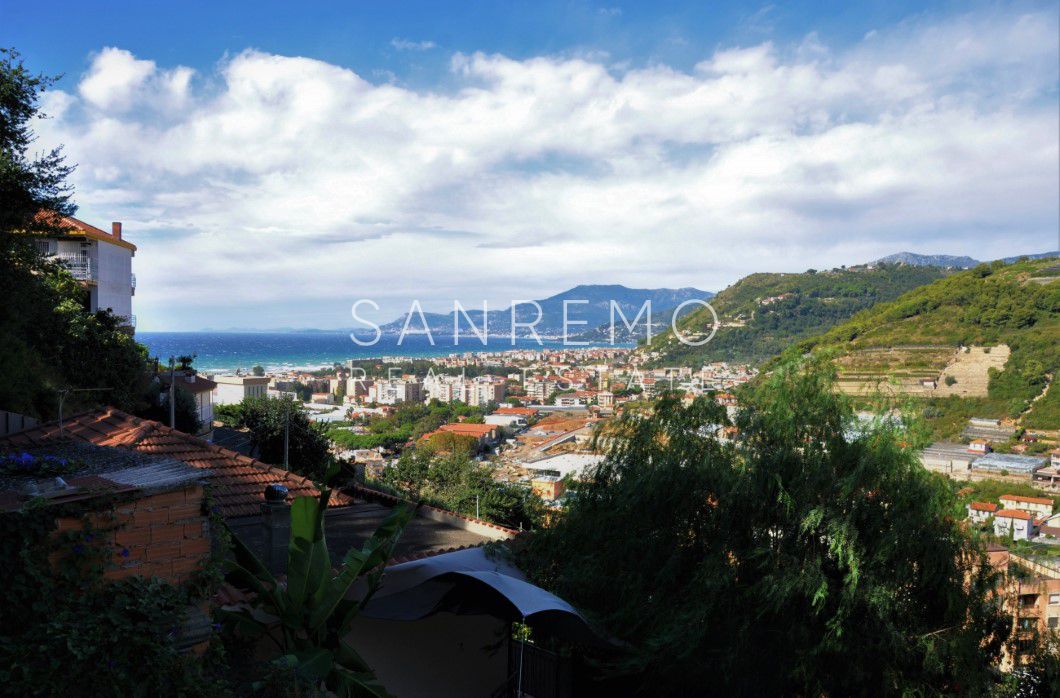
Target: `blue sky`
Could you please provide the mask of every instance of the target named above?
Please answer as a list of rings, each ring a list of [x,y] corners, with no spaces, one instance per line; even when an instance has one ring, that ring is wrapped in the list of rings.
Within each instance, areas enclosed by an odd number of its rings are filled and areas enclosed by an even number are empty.
[[[352,301],[375,298],[387,320],[418,297],[427,310],[545,296],[582,282],[719,289],[752,271],[794,271],[858,263],[899,250],[992,257],[1056,248],[1058,240],[1058,18],[1055,3],[279,3],[18,3],[0,0],[0,44],[17,47],[33,69],[65,76],[43,105],[53,118],[38,123],[41,145],[63,144],[73,163],[81,218],[100,224],[119,219],[138,248],[136,312],[142,329],[218,327],[349,326]]]

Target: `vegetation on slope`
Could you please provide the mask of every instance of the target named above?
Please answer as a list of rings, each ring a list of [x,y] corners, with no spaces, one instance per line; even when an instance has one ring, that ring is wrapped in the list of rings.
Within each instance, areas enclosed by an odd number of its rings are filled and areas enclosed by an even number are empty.
[[[821,335],[797,344],[797,351],[831,350],[843,355],[869,348],[935,345],[959,346],[1008,344],[1012,352],[1003,371],[991,370],[987,397],[974,399],[947,398],[925,400],[928,420],[948,420],[947,432],[958,421],[950,418],[955,411],[988,417],[1023,417],[1024,426],[1060,429],[1060,391],[1050,390],[1036,401],[1060,366],[1060,282],[1047,281],[1054,259],[985,264],[947,277],[862,312]]]
[[[611,454],[556,524],[529,535],[518,559],[533,579],[568,599],[623,643],[622,652],[599,660],[621,678],[623,691],[646,695],[697,695],[706,686],[723,695],[888,695],[983,694],[992,682],[991,669],[1010,626],[993,595],[994,573],[984,562],[979,544],[954,516],[956,497],[944,479],[921,468],[902,428],[884,421],[852,433],[853,414],[847,398],[835,393],[828,365],[818,360],[808,365],[786,364],[743,392],[736,421],[743,438],[738,446],[719,443],[705,426],[727,422],[723,408],[704,398],[685,408],[675,398],[663,398],[650,416],[622,418],[614,429]]]
[[[821,332],[880,302],[891,300],[912,289],[942,278],[947,272],[938,268],[885,264],[872,269],[862,267],[818,272],[813,270],[798,274],[760,273],[749,275],[716,295],[711,303],[718,314],[721,326],[713,339],[701,347],[688,346],[680,342],[671,330],[655,338],[641,350],[660,352],[651,362],[656,365],[685,365],[713,361],[756,362],[778,355],[796,341]],[[682,335],[693,341],[696,334],[706,336],[714,325],[713,315],[705,308],[699,308],[678,322]]]

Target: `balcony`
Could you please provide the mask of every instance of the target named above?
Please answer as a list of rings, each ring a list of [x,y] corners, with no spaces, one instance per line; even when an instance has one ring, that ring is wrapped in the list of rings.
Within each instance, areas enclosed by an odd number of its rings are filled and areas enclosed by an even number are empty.
[[[60,254],[52,258],[61,263],[71,274],[76,279],[82,281],[97,281],[97,270],[91,259],[80,255]]]

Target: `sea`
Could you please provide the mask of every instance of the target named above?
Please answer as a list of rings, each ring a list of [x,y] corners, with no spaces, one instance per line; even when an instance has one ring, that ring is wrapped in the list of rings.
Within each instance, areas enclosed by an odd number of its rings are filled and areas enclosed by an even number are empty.
[[[488,337],[485,347],[476,337],[460,337],[457,344],[452,336],[434,336],[434,345],[426,334],[409,334],[400,338],[396,335],[384,335],[372,346],[360,346],[353,341],[348,332],[306,331],[276,332],[204,332],[136,332],[136,339],[147,347],[151,356],[166,360],[171,356],[191,355],[198,370],[205,372],[223,372],[262,366],[269,371],[322,368],[351,359],[381,358],[394,356],[422,358],[469,352],[498,352],[512,349],[559,348],[565,346],[560,339],[515,338],[514,345],[510,336]],[[604,341],[589,346],[611,346]]]

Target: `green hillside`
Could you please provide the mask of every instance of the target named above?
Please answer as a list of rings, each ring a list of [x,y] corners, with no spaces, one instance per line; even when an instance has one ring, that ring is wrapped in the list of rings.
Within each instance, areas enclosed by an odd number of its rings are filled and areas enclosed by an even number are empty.
[[[692,365],[708,361],[758,362],[777,355],[796,341],[818,334],[850,318],[857,313],[880,302],[892,300],[909,290],[940,279],[949,272],[938,268],[891,264],[884,264],[874,268],[860,267],[817,272],[812,270],[804,273],[758,273],[747,276],[718,294],[711,302],[719,317],[721,326],[714,338],[702,347],[693,347],[680,343],[671,330],[654,338],[649,346],[642,346],[640,351],[651,352],[651,363],[655,365]],[[680,321],[681,334],[692,341],[709,333],[714,323],[713,317],[706,308],[699,308]]]
[[[939,390],[924,390],[920,396],[926,404],[925,415],[935,422],[936,436],[952,436],[956,427],[968,416],[1020,418],[1022,426],[1044,429],[1060,429],[1060,390],[1044,391],[1060,365],[1060,267],[1053,259],[1019,261],[1011,264],[997,262],[954,274],[906,293],[894,301],[877,305],[822,334],[798,343],[797,350],[836,350],[841,380],[853,376],[862,381],[872,374],[896,382],[930,375],[943,376],[964,358],[977,355],[970,349],[958,351],[958,347],[977,347],[979,360],[997,362],[996,357],[1008,348],[1007,362],[1001,358],[1002,368],[985,368],[982,394],[969,397],[932,398]]]

